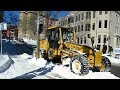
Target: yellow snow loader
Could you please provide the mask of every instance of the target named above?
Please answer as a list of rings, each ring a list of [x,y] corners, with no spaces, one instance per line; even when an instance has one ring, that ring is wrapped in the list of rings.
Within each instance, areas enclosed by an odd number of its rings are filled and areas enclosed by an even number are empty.
[[[47,31],[47,40],[40,40],[40,53],[41,57],[46,58],[44,59],[50,60],[54,62],[64,64],[62,63],[67,63],[70,68],[73,73],[81,75],[85,75],[88,74],[90,69],[94,71],[107,71],[109,72],[111,68],[111,64],[108,58],[102,57],[102,52],[98,50],[96,50],[89,46],[85,45],[76,44],[77,40],[76,37],[76,33],[74,31],[70,31],[70,29],[68,28],[63,27],[59,26],[51,26],[53,27],[49,27]]]

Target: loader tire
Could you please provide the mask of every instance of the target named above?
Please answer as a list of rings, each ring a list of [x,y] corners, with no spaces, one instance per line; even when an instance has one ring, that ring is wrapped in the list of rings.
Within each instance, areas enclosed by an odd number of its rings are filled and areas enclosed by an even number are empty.
[[[110,72],[111,68],[111,63],[109,59],[107,57],[103,56],[102,57],[102,65],[103,65],[101,69],[100,67],[100,71],[103,72]]]
[[[78,75],[85,75],[89,73],[89,67],[88,63],[89,63],[87,59],[83,56],[79,55],[78,55],[76,56],[75,56],[71,59],[70,64],[70,68],[72,72]]]

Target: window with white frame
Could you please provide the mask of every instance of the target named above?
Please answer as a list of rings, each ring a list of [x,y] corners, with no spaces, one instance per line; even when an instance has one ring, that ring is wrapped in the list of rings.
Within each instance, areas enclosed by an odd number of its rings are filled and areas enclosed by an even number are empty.
[[[101,43],[101,35],[98,35],[98,43]]]
[[[83,25],[81,25],[81,31],[83,31]]]
[[[105,11],[105,14],[108,14],[108,11]]]
[[[78,32],[80,32],[80,24],[78,27]]]
[[[105,20],[104,23],[104,28],[107,28],[107,20]]]
[[[84,18],[84,13],[82,13],[82,21]]]
[[[99,20],[99,28],[101,28],[102,24],[102,20]]]
[[[94,10],[93,12],[93,18],[95,18],[95,16],[96,12]]]
[[[99,11],[99,15],[103,14],[102,13],[102,11]]]
[[[95,30],[95,23],[93,23],[92,31],[93,30]]]
[[[106,43],[107,39],[107,36],[105,35],[104,34],[103,43]]]
[[[91,12],[89,10],[88,14],[88,18],[91,19]]]
[[[84,44],[86,44],[86,37],[84,37]]]
[[[80,13],[78,16],[78,20],[80,21]]]
[[[81,45],[83,42],[83,37],[81,37]]]
[[[88,12],[86,12],[86,19],[88,19]]]

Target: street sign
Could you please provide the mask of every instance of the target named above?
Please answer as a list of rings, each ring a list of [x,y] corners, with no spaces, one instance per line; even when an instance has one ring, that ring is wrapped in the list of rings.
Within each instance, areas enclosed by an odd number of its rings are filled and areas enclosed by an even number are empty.
[[[7,23],[2,22],[1,24],[0,22],[0,30],[7,30]]]

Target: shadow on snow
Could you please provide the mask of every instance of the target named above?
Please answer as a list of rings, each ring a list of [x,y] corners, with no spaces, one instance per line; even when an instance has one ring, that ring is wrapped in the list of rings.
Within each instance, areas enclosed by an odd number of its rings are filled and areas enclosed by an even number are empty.
[[[11,41],[8,41],[4,39],[5,40],[1,40],[3,41],[2,45],[3,43],[2,48],[2,52],[5,56],[6,54],[9,55],[19,55],[25,53],[29,54],[30,55],[34,54],[33,53],[34,47],[31,45],[25,44],[27,43],[19,44],[13,43],[12,39]]]
[[[54,66],[50,67],[46,68],[47,67],[40,68],[36,70],[29,72],[20,76],[13,78],[11,79],[31,79],[38,76],[43,75],[44,75],[49,72],[51,72],[52,69],[53,71]]]

